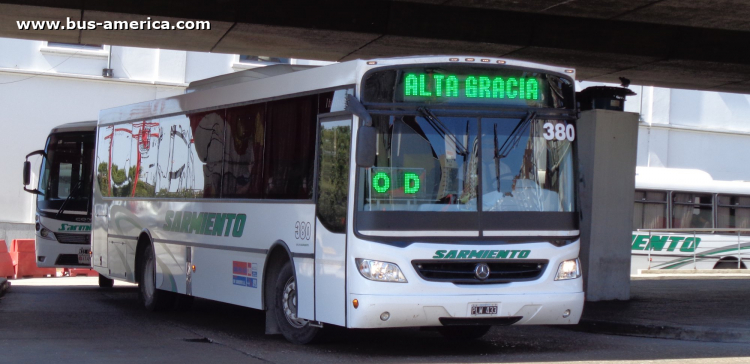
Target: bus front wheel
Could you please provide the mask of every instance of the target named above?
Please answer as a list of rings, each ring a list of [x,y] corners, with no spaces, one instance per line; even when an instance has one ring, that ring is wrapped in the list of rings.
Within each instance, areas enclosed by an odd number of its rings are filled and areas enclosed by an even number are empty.
[[[144,305],[147,310],[152,311],[160,311],[172,307],[174,300],[174,296],[172,293],[157,289],[155,281],[156,276],[155,271],[156,263],[153,248],[150,244],[143,250],[143,256],[140,260],[141,264],[138,270],[138,277],[139,299]]]
[[[112,288],[114,284],[114,280],[106,277],[101,274],[99,274],[99,278],[98,283],[100,288]]]
[[[319,328],[310,326],[309,321],[298,317],[297,314],[297,306],[298,302],[297,293],[297,286],[293,268],[291,261],[286,261],[281,269],[276,281],[275,292],[275,315],[278,326],[283,336],[289,341],[296,344],[307,344],[313,341],[319,333]]]

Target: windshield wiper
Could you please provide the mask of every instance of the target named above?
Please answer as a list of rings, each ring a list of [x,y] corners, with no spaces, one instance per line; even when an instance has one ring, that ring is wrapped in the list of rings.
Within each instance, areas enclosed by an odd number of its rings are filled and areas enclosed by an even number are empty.
[[[498,124],[494,124],[494,145],[495,149],[494,154],[497,185],[498,192],[500,192],[500,159],[507,157],[510,152],[517,146],[523,135],[528,128],[529,122],[536,117],[536,112],[530,112],[523,118],[519,122],[505,141],[499,148],[497,129]]]
[[[450,139],[456,147],[458,154],[464,156],[468,155],[468,151],[462,143],[458,139],[432,112],[432,111],[425,107],[419,107],[417,109],[423,117],[438,133],[441,137]]]
[[[82,184],[82,180],[79,180],[73,188],[70,193],[62,204],[55,217],[55,218],[59,218],[59,216],[63,213],[65,209],[65,205],[73,198],[75,194],[81,186]]]

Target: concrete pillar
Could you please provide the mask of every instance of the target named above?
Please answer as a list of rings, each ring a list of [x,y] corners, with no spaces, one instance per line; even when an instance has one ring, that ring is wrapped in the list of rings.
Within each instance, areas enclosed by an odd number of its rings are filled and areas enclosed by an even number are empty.
[[[639,114],[604,110],[583,111],[577,125],[578,153],[582,177],[579,187],[582,208],[580,257],[583,271],[584,287],[587,301],[620,300],[630,299],[630,268],[631,256],[630,245],[634,204],[635,171]]]

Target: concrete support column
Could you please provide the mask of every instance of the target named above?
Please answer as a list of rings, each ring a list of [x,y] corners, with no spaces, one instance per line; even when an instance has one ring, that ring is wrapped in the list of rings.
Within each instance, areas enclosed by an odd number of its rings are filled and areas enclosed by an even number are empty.
[[[583,271],[584,287],[587,301],[620,300],[630,299],[630,266],[631,258],[630,245],[634,204],[635,168],[636,164],[638,125],[639,114],[604,110],[583,111],[577,125],[578,150],[582,179],[579,185],[583,217],[581,221],[581,248],[580,257]]]

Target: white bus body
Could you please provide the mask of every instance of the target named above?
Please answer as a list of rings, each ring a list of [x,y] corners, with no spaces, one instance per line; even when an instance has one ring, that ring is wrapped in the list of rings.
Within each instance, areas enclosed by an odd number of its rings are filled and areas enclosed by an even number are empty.
[[[578,258],[580,246],[574,177],[575,114],[573,96],[573,70],[508,60],[434,56],[347,62],[254,80],[102,111],[98,127],[93,230],[92,267],[107,277],[138,283],[147,309],[168,307],[176,294],[200,297],[267,311],[267,333],[281,333],[292,342],[308,342],[324,323],[351,328],[436,326],[456,335],[480,336],[493,324],[577,324],[582,313],[583,295]],[[359,129],[373,131],[373,162],[378,165],[366,168],[356,165]],[[433,101],[443,94],[454,99],[442,103]],[[412,100],[430,94],[433,103]],[[471,104],[471,96],[481,95],[483,103]],[[375,129],[361,127],[371,116]],[[345,112],[348,94],[356,97]]]
[[[43,156],[39,175],[36,211],[35,240],[37,266],[47,268],[90,268],[91,206],[91,196],[93,176],[92,172],[97,121],[87,121],[64,124],[52,129],[44,149],[30,154],[39,154]]]
[[[631,244],[632,255],[631,274],[639,274],[640,270],[670,269],[744,269],[748,266],[744,261],[750,259],[750,241],[747,230],[750,226],[750,182],[713,180],[709,174],[701,170],[689,169],[637,167],[634,227]]]

